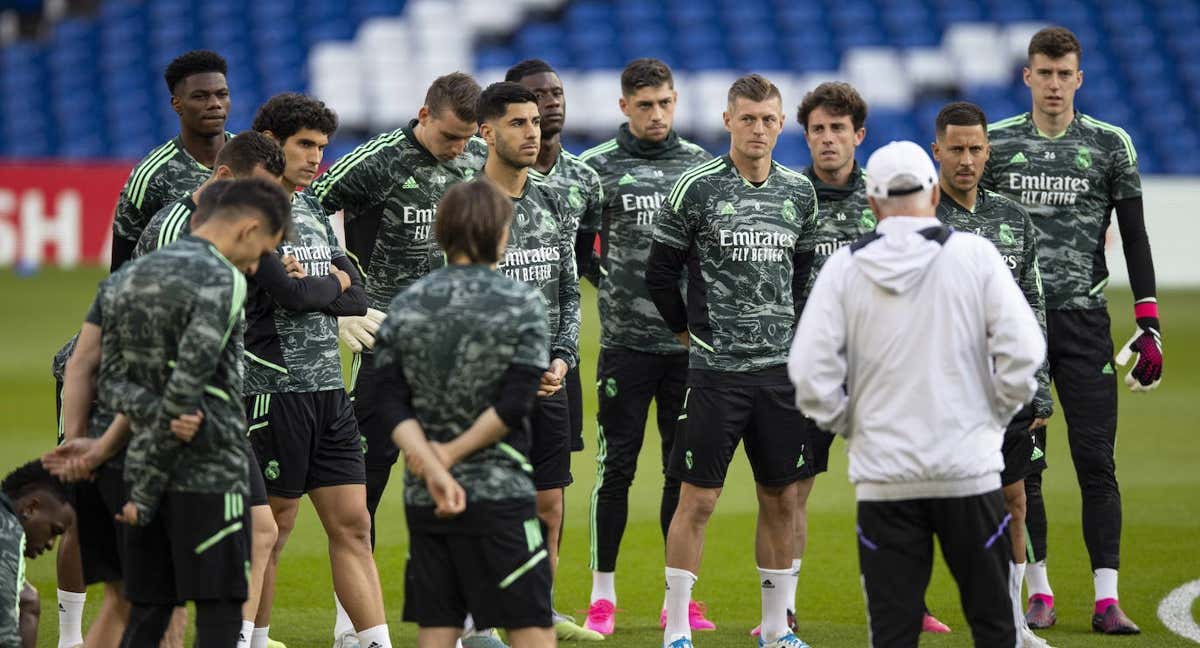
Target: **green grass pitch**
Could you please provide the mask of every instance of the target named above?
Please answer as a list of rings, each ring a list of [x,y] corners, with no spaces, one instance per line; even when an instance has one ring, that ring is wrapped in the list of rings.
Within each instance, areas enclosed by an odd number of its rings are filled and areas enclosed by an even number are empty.
[[[1121,387],[1118,471],[1124,497],[1124,559],[1120,586],[1124,608],[1145,630],[1139,638],[1101,638],[1090,633],[1092,583],[1080,530],[1078,490],[1070,463],[1061,413],[1052,418],[1045,489],[1050,517],[1051,575],[1057,598],[1059,624],[1041,635],[1057,646],[1191,646],[1165,629],[1155,616],[1158,601],[1178,585],[1200,577],[1200,403],[1200,292],[1162,294],[1167,369],[1163,387],[1151,394],[1131,394]],[[6,471],[53,446],[55,433],[50,358],[83,318],[101,270],[43,271],[30,278],[0,273],[0,290],[6,304],[0,319],[0,335],[6,340],[0,359],[0,470]],[[847,479],[843,442],[835,442],[830,472],[819,479],[809,506],[810,537],[798,594],[800,636],[814,646],[865,646],[865,615],[857,568],[853,494]],[[745,457],[739,453],[707,536],[705,557],[694,595],[707,604],[719,630],[694,637],[699,648],[755,645],[746,632],[758,622],[759,600],[752,546],[756,505]],[[658,490],[661,483],[655,442],[646,443],[631,499],[631,516],[619,562],[617,633],[603,644],[611,647],[654,646],[661,641],[658,619],[663,587],[663,555],[658,523]],[[319,522],[305,505],[281,565],[271,635],[294,648],[329,646],[334,613],[326,549]],[[587,507],[594,478],[594,392],[585,388],[587,449],[573,456],[574,485],[567,490],[567,523],[555,596],[558,610],[575,614],[589,603]],[[376,556],[395,645],[414,645],[415,627],[400,622],[406,537],[400,488],[394,485],[381,508]],[[925,646],[970,646],[970,641],[951,578],[939,559],[927,597],[932,609],[955,630],[951,635],[923,637]],[[56,645],[54,558],[47,556],[29,565],[28,577],[44,596],[39,647]],[[594,291],[586,286],[582,353],[586,385],[594,374],[598,336]],[[1129,293],[1113,290],[1114,338],[1120,343],[1133,332]],[[95,588],[88,599],[85,620],[98,610],[101,592]]]

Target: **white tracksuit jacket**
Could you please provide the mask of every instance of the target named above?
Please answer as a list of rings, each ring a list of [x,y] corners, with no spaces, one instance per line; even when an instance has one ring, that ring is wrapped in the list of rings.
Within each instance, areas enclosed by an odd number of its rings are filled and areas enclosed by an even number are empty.
[[[1000,488],[1001,448],[1006,424],[1036,391],[1034,375],[1046,352],[1044,337],[1028,304],[994,246],[982,237],[956,230],[942,245],[917,232],[941,224],[933,217],[889,217],[878,222],[880,238],[854,252],[846,246],[824,264],[805,307],[794,338],[788,365],[799,408],[822,428],[846,437],[850,477],[860,501],[972,496]]]

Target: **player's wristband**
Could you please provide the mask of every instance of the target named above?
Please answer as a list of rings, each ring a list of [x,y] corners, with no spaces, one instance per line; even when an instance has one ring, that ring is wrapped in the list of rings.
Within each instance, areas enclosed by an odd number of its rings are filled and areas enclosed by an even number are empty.
[[[1145,319],[1153,319],[1156,324],[1159,317],[1156,298],[1154,297],[1148,297],[1137,301],[1134,305],[1135,318],[1140,322]]]

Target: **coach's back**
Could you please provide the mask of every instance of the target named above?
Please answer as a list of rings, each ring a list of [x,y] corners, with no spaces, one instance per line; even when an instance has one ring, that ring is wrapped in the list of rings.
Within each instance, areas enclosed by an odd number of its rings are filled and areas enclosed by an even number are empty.
[[[933,217],[931,208],[927,215],[882,217],[876,230],[830,258],[818,277],[798,327],[789,364],[800,408],[823,428],[847,437],[851,475],[860,499],[902,499],[972,495],[998,489],[1003,460],[1000,452],[1004,426],[1035,391],[1034,372],[1044,357],[1045,345],[1034,316],[995,247],[981,237],[947,228]],[[906,193],[937,192],[923,177],[918,188]]]

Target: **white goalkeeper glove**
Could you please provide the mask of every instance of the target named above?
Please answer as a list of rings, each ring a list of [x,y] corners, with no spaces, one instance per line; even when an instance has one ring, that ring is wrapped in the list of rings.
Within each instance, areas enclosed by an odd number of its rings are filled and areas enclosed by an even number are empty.
[[[376,333],[380,325],[384,321],[386,314],[380,311],[369,308],[365,316],[346,316],[338,318],[338,328],[340,340],[355,353],[360,353],[365,349],[373,349]]]

